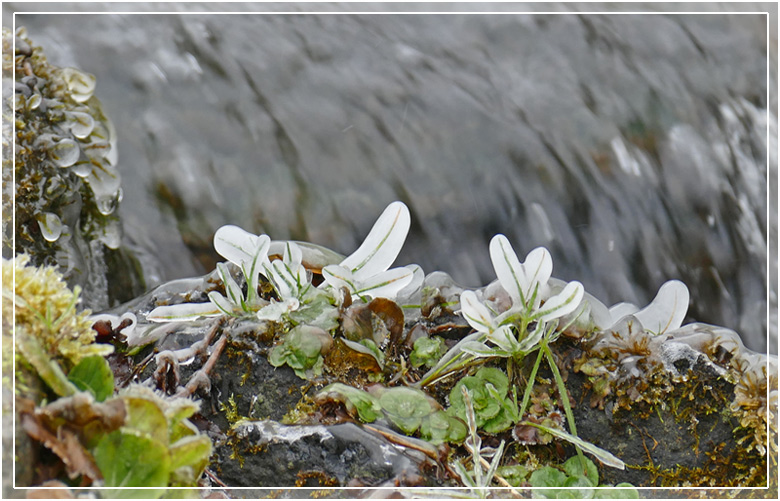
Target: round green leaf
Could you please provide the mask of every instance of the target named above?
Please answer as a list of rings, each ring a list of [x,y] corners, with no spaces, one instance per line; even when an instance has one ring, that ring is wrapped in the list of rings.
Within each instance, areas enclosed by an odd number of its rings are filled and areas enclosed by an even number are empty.
[[[493,367],[482,367],[475,375],[477,378],[492,384],[500,395],[505,396],[507,393],[509,385],[508,379],[505,373],[500,369]]]
[[[499,413],[494,417],[487,420],[482,424],[482,429],[486,432],[495,434],[506,430],[514,424],[513,420],[509,417],[504,409],[501,409]]]
[[[582,458],[578,455],[570,458],[563,464],[564,471],[571,477],[581,476],[586,478],[591,481],[593,486],[597,486],[599,481],[597,466],[588,458]],[[585,470],[583,470],[582,459],[584,459],[585,465]]]
[[[151,438],[167,446],[169,439],[168,422],[162,410],[153,401],[143,398],[124,396],[123,399],[125,403],[127,415],[125,422],[125,428],[131,430],[147,435]]]
[[[119,429],[103,437],[95,449],[94,458],[103,476],[106,487],[120,489],[107,489],[102,494],[108,498],[156,498],[163,494],[168,484],[170,473],[170,456],[166,445],[148,436],[130,430]],[[121,489],[136,487],[160,487],[160,490],[140,489]]]
[[[432,443],[437,445],[444,442],[459,442],[465,439],[467,432],[467,427],[461,420],[451,416],[443,411],[437,411],[423,418],[420,429],[422,438]]]
[[[529,482],[532,487],[562,487],[567,478],[566,474],[556,468],[549,466],[545,466],[534,471],[531,475]]]
[[[90,391],[94,396],[96,400],[101,402],[113,394],[114,390],[114,381],[113,374],[106,359],[97,355],[82,358],[79,363],[71,369],[68,375],[68,379],[77,387],[83,391]]]
[[[443,356],[446,351],[443,339],[437,335],[431,338],[421,337],[415,341],[413,350],[409,358],[411,365],[416,368],[424,365],[431,367]]]

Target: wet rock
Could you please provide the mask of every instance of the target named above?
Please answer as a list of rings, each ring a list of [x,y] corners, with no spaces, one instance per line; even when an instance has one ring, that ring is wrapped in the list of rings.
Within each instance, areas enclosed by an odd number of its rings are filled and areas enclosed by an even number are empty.
[[[770,395],[777,394],[776,359],[746,350],[734,331],[704,324],[689,324],[676,331],[657,336],[640,330],[631,331],[624,325],[623,337],[605,332],[589,353],[576,348],[562,346],[559,352],[564,360],[576,360],[568,373],[567,386],[576,405],[574,412],[580,437],[612,452],[626,463],[627,469],[623,471],[607,468],[600,471],[606,483],[629,482],[638,486],[676,487],[683,486],[767,486],[767,448],[777,437],[776,404],[766,402],[767,387]],[[763,374],[763,384],[750,383],[756,372]],[[769,441],[766,434],[767,422],[770,430]]]

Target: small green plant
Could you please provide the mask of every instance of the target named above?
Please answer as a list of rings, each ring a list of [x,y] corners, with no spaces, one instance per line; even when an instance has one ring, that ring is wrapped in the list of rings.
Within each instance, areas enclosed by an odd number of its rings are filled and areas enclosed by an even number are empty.
[[[437,403],[423,392],[412,388],[402,387],[387,388],[377,387],[375,394],[385,416],[404,433],[410,435],[419,429],[422,424],[423,419],[434,413],[437,409]]]
[[[104,494],[111,498],[125,497],[152,498],[161,497],[168,486],[185,487],[194,487],[208,464],[212,446],[210,439],[198,431],[188,419],[200,409],[196,402],[183,398],[165,399],[147,388],[137,385],[129,387],[119,395],[125,406],[126,418],[122,427],[103,436],[93,450],[95,461],[103,476]],[[157,490],[134,490],[133,487],[161,487]]]
[[[462,483],[469,488],[481,498],[485,498],[487,494],[485,488],[489,487],[495,476],[503,454],[505,443],[502,439],[498,448],[493,454],[492,460],[485,469],[487,462],[483,457],[484,450],[481,445],[481,439],[477,432],[477,423],[475,410],[469,389],[462,385],[459,389],[464,406],[468,431],[468,437],[464,445],[471,454],[472,458],[472,468],[469,472],[461,461],[456,461],[449,463],[460,477]]]
[[[226,263],[217,263],[217,270],[226,295],[214,290],[208,293],[208,303],[188,303],[158,306],[147,315],[147,319],[156,322],[191,320],[203,316],[252,317],[281,324],[284,338],[271,352],[270,359],[275,366],[287,364],[300,375],[310,372],[319,375],[322,365],[320,353],[314,353],[318,339],[299,327],[309,326],[331,331],[337,328],[340,310],[347,296],[352,295],[364,301],[373,298],[394,298],[399,291],[422,281],[423,274],[417,265],[387,270],[399,253],[410,227],[409,209],[401,202],[394,202],[388,206],[376,222],[363,243],[354,253],[337,264],[325,265],[322,270],[324,281],[319,288],[311,284],[312,273],[303,266],[303,253],[299,245],[293,242],[284,242],[282,259],[269,260],[269,250],[273,245],[267,235],[254,235],[236,226],[222,226],[214,235],[214,249],[242,272],[246,291],[234,277]],[[353,343],[350,348],[372,354],[382,367],[384,355],[376,345],[361,341],[362,347]],[[273,294],[266,298],[259,293],[262,275],[273,288]]]
[[[317,376],[321,374],[324,361],[321,353],[323,346],[327,346],[333,341],[328,333],[319,328],[306,325],[300,325],[295,327],[286,334],[282,343],[273,347],[269,353],[268,360],[271,365],[279,367],[285,364],[292,368],[299,377],[310,380],[310,376]]]
[[[512,398],[507,397],[509,382],[507,377],[499,368],[483,367],[477,371],[475,375],[461,378],[452,389],[450,393],[450,407],[448,411],[451,415],[459,417],[465,421],[467,408],[462,391],[462,387],[468,389],[470,394],[477,427],[489,433],[497,433],[506,430],[517,421],[517,405],[516,394],[513,389]]]
[[[481,301],[473,290],[461,293],[461,312],[468,323],[476,331],[459,342],[423,377],[419,384],[425,386],[469,365],[479,358],[506,358],[509,380],[513,379],[513,367],[520,367],[524,357],[536,351],[538,355],[528,380],[522,402],[517,412],[507,412],[500,422],[490,424],[491,429],[499,430],[522,418],[527,410],[531,392],[542,357],[546,359],[554,375],[571,433],[555,430],[550,433],[573,443],[581,460],[585,459],[582,453],[582,446],[585,442],[577,438],[576,426],[565,386],[549,346],[568,327],[558,328],[559,319],[575,313],[584,295],[583,285],[578,282],[570,282],[558,290],[549,283],[552,271],[552,258],[547,250],[540,247],[530,252],[524,263],[520,262],[510,243],[504,235],[498,234],[490,241],[490,255],[499,283],[509,297],[509,307],[490,301]],[[621,460],[589,443],[587,450],[609,464],[619,468],[625,468]],[[535,424],[525,423],[545,430],[554,430]],[[491,412],[498,404],[486,407]],[[505,397],[499,391],[499,402]]]
[[[400,430],[410,436],[419,430],[423,439],[435,444],[446,442],[460,442],[466,437],[466,425],[459,419],[445,413],[431,397],[419,390],[407,387],[394,387],[390,388],[375,386],[368,392],[340,383],[334,383],[324,388],[314,399],[320,401],[333,400],[343,403],[350,414],[367,423],[372,422],[384,416]]]
[[[413,367],[417,368],[422,366],[433,367],[439,359],[443,356],[446,351],[444,340],[438,335],[433,337],[422,337],[414,341],[413,350],[409,357],[409,361]]]

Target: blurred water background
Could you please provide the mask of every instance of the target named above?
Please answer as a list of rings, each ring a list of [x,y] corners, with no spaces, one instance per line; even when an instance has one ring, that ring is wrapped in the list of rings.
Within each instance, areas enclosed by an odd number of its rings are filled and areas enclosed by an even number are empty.
[[[124,241],[140,254],[149,287],[166,280],[210,272],[217,260],[210,238],[219,226],[230,223],[278,239],[309,240],[346,254],[355,249],[385,206],[396,198],[408,204],[413,218],[412,230],[397,264],[419,263],[426,272],[445,270],[464,286],[482,286],[495,278],[487,250],[492,234],[505,233],[521,256],[540,244],[552,251],[555,277],[578,281],[608,305],[623,300],[647,305],[664,281],[677,278],[688,284],[692,299],[688,319],[726,326],[740,332],[749,347],[759,351],[777,352],[777,99],[766,90],[777,88],[776,5],[634,4],[455,5],[23,4],[3,3],[5,25],[11,26],[10,12],[65,10],[78,14],[17,14],[16,20],[55,65],[77,67],[97,76],[97,95],[116,126],[124,197],[119,211],[125,226]],[[308,10],[375,11],[413,9],[557,11],[561,14],[442,15],[302,14]],[[774,10],[771,17],[758,14],[580,14],[602,9],[658,12],[709,9]],[[301,15],[218,15],[216,11],[262,10],[301,11]],[[84,14],[95,10],[151,11],[159,14]]]

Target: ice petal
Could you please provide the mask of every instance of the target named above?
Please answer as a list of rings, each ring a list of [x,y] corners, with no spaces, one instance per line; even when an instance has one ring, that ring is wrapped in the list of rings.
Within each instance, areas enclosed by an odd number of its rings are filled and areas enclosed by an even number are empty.
[[[355,288],[354,282],[355,280],[351,270],[339,265],[329,265],[322,268],[322,273],[325,283],[338,290],[345,287],[354,292]]]
[[[360,296],[368,296],[373,298],[382,297],[390,299],[394,299],[399,291],[408,285],[413,280],[413,271],[407,268],[394,268],[378,274],[372,275],[371,277],[361,281],[357,284],[358,288],[354,292]]]
[[[353,271],[357,279],[363,279],[387,270],[396,259],[404,243],[410,227],[411,219],[407,206],[401,202],[397,201],[390,204],[378,218],[365,240],[356,251],[341,262],[340,265]]]
[[[510,325],[504,325],[493,331],[487,335],[488,340],[489,340],[504,350],[510,353],[515,353],[519,347],[517,340],[515,337]]]
[[[519,261],[515,252],[508,240],[503,234],[497,234],[491,240],[489,247],[491,260],[497,277],[501,285],[509,294],[512,298],[514,304],[526,304],[526,299],[525,294],[528,289],[528,280],[522,265]]]
[[[460,299],[461,309],[461,313],[472,328],[479,332],[490,333],[494,327],[494,318],[490,311],[483,303],[479,301],[476,295],[473,291],[464,291],[461,295]]]
[[[233,225],[225,225],[218,229],[214,236],[214,247],[217,253],[229,261],[239,266],[243,263],[252,263],[258,251],[262,257],[264,249],[266,255],[270,244],[270,238],[266,235],[257,236],[248,232],[237,226]]]
[[[687,312],[689,304],[689,291],[683,282],[676,280],[671,280],[662,285],[653,301],[646,307],[634,315],[646,330],[659,334],[671,330],[677,329],[681,326]]]
[[[553,267],[552,259],[548,250],[543,247],[537,247],[528,254],[525,261],[522,266],[527,280],[528,286],[525,292],[527,300],[532,296],[538,283],[539,289],[534,307],[538,306],[541,297],[546,291],[547,284],[551,276]]]
[[[578,307],[584,294],[584,288],[580,282],[572,281],[558,294],[548,299],[534,315],[541,322],[546,322],[561,317],[570,313]]]
[[[631,303],[622,302],[616,304],[609,308],[609,313],[611,320],[610,324],[604,326],[605,328],[609,327],[613,325],[623,318],[628,315],[633,315],[639,311],[639,307]]]

